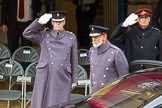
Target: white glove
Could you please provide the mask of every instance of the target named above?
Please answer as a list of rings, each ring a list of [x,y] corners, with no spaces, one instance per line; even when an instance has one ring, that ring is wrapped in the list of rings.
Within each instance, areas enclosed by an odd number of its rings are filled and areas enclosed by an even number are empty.
[[[52,17],[52,14],[45,13],[45,14],[40,17],[38,21],[38,23],[42,24],[46,24]]]
[[[76,87],[77,85],[77,83],[72,83],[72,89]]]
[[[133,13],[129,15],[125,20],[122,25],[123,27],[127,27],[136,23],[137,21],[138,15],[137,15]]]

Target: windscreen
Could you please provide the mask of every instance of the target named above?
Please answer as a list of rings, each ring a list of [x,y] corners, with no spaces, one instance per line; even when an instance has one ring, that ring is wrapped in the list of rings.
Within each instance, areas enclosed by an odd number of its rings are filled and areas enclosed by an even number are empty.
[[[119,81],[118,83],[114,84],[113,83],[109,85],[108,85],[99,91],[97,92],[99,93],[95,94],[94,99],[100,103],[101,103],[107,106],[111,106],[111,108],[119,108],[117,107],[124,108],[128,107],[133,108],[139,108],[146,104],[158,96],[162,94],[162,73],[156,72],[149,72],[145,73],[142,73],[131,75]]]

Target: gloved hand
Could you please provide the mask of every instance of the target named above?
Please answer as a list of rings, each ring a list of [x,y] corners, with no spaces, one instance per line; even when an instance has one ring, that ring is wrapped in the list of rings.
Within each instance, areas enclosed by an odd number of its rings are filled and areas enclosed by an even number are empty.
[[[45,13],[45,14],[40,17],[38,21],[38,23],[42,24],[46,24],[52,17],[52,14]]]
[[[72,83],[72,89],[76,87],[77,85],[77,83]]]
[[[133,13],[129,15],[125,20],[122,25],[123,27],[127,27],[136,23],[137,21],[138,15],[137,15]]]

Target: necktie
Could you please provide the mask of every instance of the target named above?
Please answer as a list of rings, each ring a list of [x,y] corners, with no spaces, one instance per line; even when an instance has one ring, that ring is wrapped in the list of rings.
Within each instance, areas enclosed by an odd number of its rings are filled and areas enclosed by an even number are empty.
[[[59,32],[57,32],[56,40],[57,39],[59,38]]]
[[[24,18],[24,0],[19,0],[19,17],[20,19]]]

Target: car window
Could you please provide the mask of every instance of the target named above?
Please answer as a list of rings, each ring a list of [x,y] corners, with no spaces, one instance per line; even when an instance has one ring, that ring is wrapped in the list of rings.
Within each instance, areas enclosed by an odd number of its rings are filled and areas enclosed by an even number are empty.
[[[114,85],[110,84],[105,87],[97,92],[94,96],[94,99],[100,103],[104,104],[105,105],[110,106],[113,108],[119,107],[122,108],[126,108],[126,106],[132,108],[133,105],[134,107],[135,108],[139,107],[138,108],[142,107],[162,94],[162,74],[158,72],[150,72],[146,73],[143,73],[132,75],[122,80],[121,80],[115,84]]]

